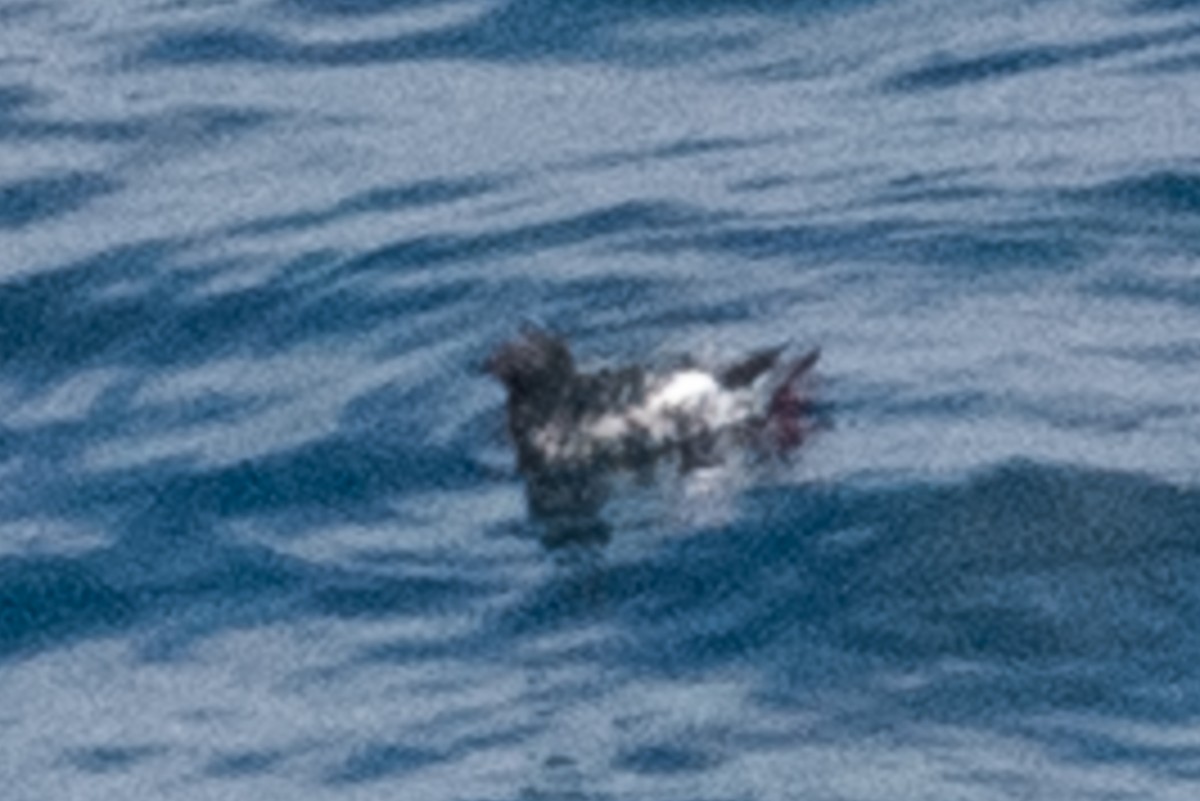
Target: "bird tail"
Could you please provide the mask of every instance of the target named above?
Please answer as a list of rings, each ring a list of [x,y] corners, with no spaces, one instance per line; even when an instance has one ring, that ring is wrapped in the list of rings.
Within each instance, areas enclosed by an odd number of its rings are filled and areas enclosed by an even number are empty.
[[[799,387],[800,380],[809,373],[819,359],[820,349],[813,349],[790,364],[782,379],[772,393],[767,405],[767,426],[774,436],[778,447],[789,448],[800,445],[808,431],[807,419],[810,403]]]

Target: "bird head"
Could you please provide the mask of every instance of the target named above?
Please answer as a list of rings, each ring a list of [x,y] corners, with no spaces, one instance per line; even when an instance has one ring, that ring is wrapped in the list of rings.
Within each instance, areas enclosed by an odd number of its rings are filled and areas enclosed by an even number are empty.
[[[573,357],[566,343],[560,338],[538,327],[528,325],[523,327],[519,336],[499,346],[486,361],[484,367],[487,372],[497,378],[515,397],[528,398],[553,394],[574,376],[575,370]]]

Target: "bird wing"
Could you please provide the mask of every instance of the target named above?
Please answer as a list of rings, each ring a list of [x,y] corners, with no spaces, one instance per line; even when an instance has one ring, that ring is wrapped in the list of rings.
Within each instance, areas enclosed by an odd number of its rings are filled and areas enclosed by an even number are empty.
[[[773,368],[786,346],[777,346],[756,351],[745,358],[721,371],[718,377],[719,382],[725,389],[738,389],[747,387],[752,384],[761,376]]]

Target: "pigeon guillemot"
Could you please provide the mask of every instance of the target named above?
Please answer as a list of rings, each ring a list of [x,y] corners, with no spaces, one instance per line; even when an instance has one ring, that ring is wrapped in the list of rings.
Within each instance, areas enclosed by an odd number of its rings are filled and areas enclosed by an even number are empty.
[[[538,327],[524,326],[519,336],[497,348],[484,367],[506,387],[508,429],[517,451],[519,469],[525,472],[643,466],[669,454],[677,455],[683,468],[719,461],[719,442],[751,443],[781,452],[799,445],[807,432],[808,401],[797,384],[819,359],[818,349],[792,359],[784,359],[784,346],[759,350],[722,369],[709,370],[692,364],[657,372],[636,366],[580,372],[566,341]]]

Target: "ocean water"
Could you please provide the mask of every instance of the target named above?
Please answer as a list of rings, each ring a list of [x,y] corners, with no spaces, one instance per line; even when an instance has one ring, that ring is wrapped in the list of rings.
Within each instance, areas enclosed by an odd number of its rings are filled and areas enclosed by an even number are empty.
[[[421,799],[425,801],[836,801],[1197,798],[1200,768],[1200,3],[1183,0],[241,0],[0,0],[0,796],[7,801],[134,799]],[[614,364],[691,352],[719,358],[779,342],[824,349],[815,387],[821,431],[779,465],[619,482],[579,529],[560,530],[531,512],[504,435],[502,390],[479,371],[483,358],[528,319],[564,333],[585,363]]]

